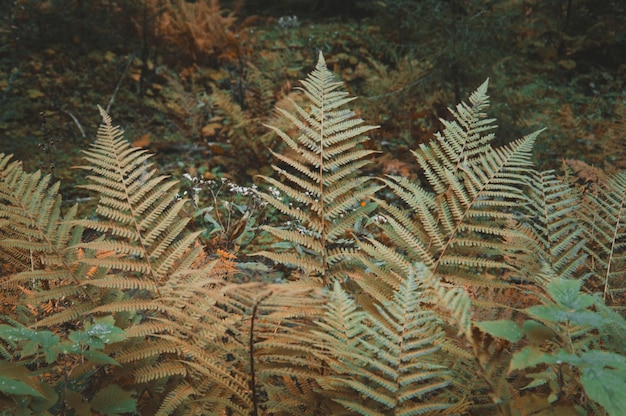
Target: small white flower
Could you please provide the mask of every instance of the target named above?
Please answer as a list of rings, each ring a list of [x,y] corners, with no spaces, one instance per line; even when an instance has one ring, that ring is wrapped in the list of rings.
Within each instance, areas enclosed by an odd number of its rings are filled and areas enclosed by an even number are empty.
[[[387,222],[387,220],[383,215],[377,214],[371,219],[374,221],[380,224],[383,224]]]

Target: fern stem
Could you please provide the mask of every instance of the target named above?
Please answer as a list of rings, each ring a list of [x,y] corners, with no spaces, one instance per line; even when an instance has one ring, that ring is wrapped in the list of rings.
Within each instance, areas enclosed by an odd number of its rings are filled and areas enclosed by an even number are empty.
[[[258,416],[257,402],[256,383],[254,360],[254,329],[255,319],[259,303],[258,302],[254,304],[251,315],[250,326],[249,349],[250,373],[250,387],[252,399],[253,407],[251,414],[253,416]]]
[[[254,346],[254,333],[255,319],[257,315],[258,308],[261,302],[271,296],[272,292],[270,291],[262,294],[261,298],[255,301],[251,313],[250,325],[249,348],[250,376],[250,380],[249,384],[252,398],[253,408],[251,412],[251,416],[258,416],[258,408],[256,386],[255,364],[254,355],[255,351]]]
[[[320,108],[321,109],[320,116],[320,135],[319,133],[320,140],[319,147],[320,145],[319,179],[320,180],[319,187],[319,200],[321,201],[320,208],[320,216],[322,224],[321,233],[322,268],[322,285],[327,286],[327,281],[326,277],[327,267],[326,236],[325,208],[323,179],[324,177],[323,171],[324,165],[324,143],[325,113],[324,109],[325,101],[325,97],[323,93]]]

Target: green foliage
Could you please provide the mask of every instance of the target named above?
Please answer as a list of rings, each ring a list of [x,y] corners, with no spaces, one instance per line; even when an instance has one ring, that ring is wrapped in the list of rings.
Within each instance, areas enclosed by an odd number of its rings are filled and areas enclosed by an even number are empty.
[[[136,401],[132,393],[122,389],[114,384],[104,388],[97,392],[91,401],[91,406],[95,411],[109,415],[123,414],[136,412]]]
[[[42,414],[46,411],[58,411],[66,407],[64,396],[82,392],[85,387],[80,383],[66,381],[78,379],[75,375],[65,374],[65,378],[53,378],[47,382],[44,374],[56,371],[65,362],[88,362],[97,365],[121,365],[104,351],[106,346],[121,342],[126,338],[123,330],[115,326],[113,317],[104,317],[85,324],[84,330],[71,330],[61,336],[47,330],[37,330],[25,327],[17,323],[0,325],[0,337],[4,350],[11,360],[2,364],[3,374],[0,378],[0,390],[4,395],[0,403],[4,407],[8,406],[7,398],[13,399],[14,409],[29,410]],[[135,409],[135,399],[130,397],[132,393],[115,386],[122,393],[128,396],[128,401],[118,409],[119,401],[109,399],[106,404],[98,400],[98,392],[90,404],[92,409],[108,414],[121,414]],[[37,368],[33,373],[27,368]],[[68,405],[74,407],[71,398]]]
[[[548,401],[554,401],[562,394],[563,384],[568,383],[571,390],[573,380],[580,384],[589,398],[599,403],[611,415],[622,415],[626,409],[626,402],[622,393],[626,383],[626,358],[623,344],[618,352],[606,351],[598,340],[616,337],[623,343],[622,331],[626,326],[624,318],[608,309],[598,296],[581,293],[582,280],[554,277],[546,287],[551,300],[549,304],[537,305],[525,309],[525,314],[552,328],[552,331],[546,331],[546,327],[533,320],[524,321],[523,332],[513,321],[482,322],[476,324],[484,331],[494,336],[518,343],[524,334],[530,343],[514,354],[510,363],[509,372],[545,365],[547,369],[539,373],[527,373],[535,380],[525,387],[529,389],[548,383],[553,391]],[[550,342],[536,342],[539,331],[547,332]],[[574,373],[562,370],[566,364]],[[615,333],[613,328],[619,328],[620,332]],[[550,345],[550,351],[546,351],[546,345]]]

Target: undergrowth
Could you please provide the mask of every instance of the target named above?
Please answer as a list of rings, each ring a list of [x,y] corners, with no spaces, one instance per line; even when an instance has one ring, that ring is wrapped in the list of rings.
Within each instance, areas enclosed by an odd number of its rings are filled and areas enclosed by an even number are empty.
[[[546,133],[536,132],[495,148],[495,120],[488,117],[488,81],[453,109],[441,132],[411,152],[422,174],[415,180],[399,174],[378,178],[361,173],[375,152],[367,148],[368,133],[377,127],[365,124],[349,107],[353,99],[334,78],[321,54],[315,68],[301,84],[299,99],[285,99],[275,122],[268,126],[285,146],[273,151],[273,174],[262,175],[263,187],[240,187],[227,181],[209,183],[189,175],[183,184],[160,173],[147,150],[132,146],[104,110],[96,139],[84,153],[85,187],[99,197],[95,214],[83,218],[62,204],[58,182],[41,172],[27,173],[11,155],[0,154],[0,257],[4,267],[0,294],[4,306],[0,334],[0,404],[3,414],[280,415],[435,415],[439,414],[524,415],[541,413],[626,415],[626,377],[624,331],[624,230],[625,172],[607,174],[580,185],[581,171],[538,171],[532,163],[532,145]],[[262,240],[264,249],[249,257],[241,248]]]

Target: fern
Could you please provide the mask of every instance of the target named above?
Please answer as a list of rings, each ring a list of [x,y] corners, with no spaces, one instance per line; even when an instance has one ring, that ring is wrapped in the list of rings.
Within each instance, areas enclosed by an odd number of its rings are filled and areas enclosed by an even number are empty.
[[[306,103],[304,107],[292,101],[293,111],[278,108],[279,113],[298,131],[292,136],[277,127],[269,126],[282,140],[291,152],[272,153],[284,167],[273,165],[274,170],[283,178],[261,177],[278,191],[274,194],[262,194],[263,199],[296,222],[292,227],[268,226],[264,229],[280,240],[290,242],[295,246],[295,250],[280,252],[265,251],[258,253],[279,263],[300,268],[304,275],[321,279],[324,285],[330,283],[340,272],[338,264],[352,245],[345,237],[346,233],[354,227],[355,219],[373,209],[372,205],[360,206],[360,202],[374,193],[377,188],[365,186],[369,178],[358,175],[360,169],[370,163],[366,158],[374,152],[357,147],[369,139],[363,135],[376,127],[363,124],[363,120],[355,117],[353,112],[344,107],[354,98],[349,98],[347,93],[340,90],[342,83],[335,81],[334,76],[327,68],[321,52],[315,70],[302,82]]]
[[[605,185],[600,184],[594,191],[586,194],[583,200],[583,206],[580,212],[581,218],[585,225],[587,244],[585,250],[589,256],[588,267],[607,302],[626,289],[626,270],[624,266],[626,259],[626,250],[623,242],[626,235],[626,173],[622,172],[610,177]]]
[[[82,248],[114,253],[115,255],[83,260],[94,266],[119,269],[136,273],[144,278],[151,279],[159,294],[159,286],[168,274],[173,271],[177,262],[184,262],[186,257],[197,255],[198,249],[187,252],[201,232],[182,234],[190,218],[180,216],[185,200],[176,198],[178,192],[175,181],[166,181],[166,176],[156,174],[156,170],[151,168],[152,164],[147,162],[151,156],[145,150],[131,147],[129,142],[124,139],[122,131],[111,124],[111,118],[100,108],[103,122],[99,129],[97,139],[90,150],[85,152],[85,159],[91,164],[79,167],[94,174],[87,176],[91,183],[81,187],[100,193],[100,199],[96,212],[103,220],[77,220],[77,224],[111,236],[107,239],[79,244]]]
[[[464,396],[470,396],[477,406],[484,400],[478,391],[486,391],[498,400],[499,411],[505,412],[510,395],[505,375],[506,362],[493,353],[492,339],[474,326],[476,306],[505,309],[511,305],[491,301],[488,289],[506,287],[519,279],[535,279],[524,262],[531,256],[532,234],[519,226],[520,214],[513,210],[530,202],[524,192],[530,185],[529,174],[533,171],[531,159],[532,145],[539,131],[500,148],[492,148],[494,120],[486,118],[485,110],[489,104],[486,81],[470,97],[469,104],[461,103],[452,111],[453,121],[442,121],[444,128],[430,143],[421,145],[413,154],[428,184],[424,186],[401,176],[388,176],[383,181],[404,206],[399,206],[383,200],[376,201],[383,211],[377,222],[389,242],[383,245],[382,239],[369,238],[359,243],[362,252],[356,254],[365,266],[364,271],[351,274],[357,284],[381,306],[390,301],[411,276],[416,264],[423,264],[427,269],[421,280],[425,294],[423,302],[438,310],[446,323],[457,330],[467,343],[460,348],[448,345],[445,350],[454,356],[450,361],[455,363],[455,377],[460,385],[472,386],[468,391],[455,393],[461,403]],[[488,296],[469,296],[467,289]]]
[[[584,228],[577,218],[576,213],[580,211],[580,195],[567,183],[556,177],[553,171],[533,172],[529,173],[530,197],[530,203],[526,206],[528,212],[527,217],[531,232],[531,238],[536,241],[539,257],[552,268],[557,275],[565,278],[578,277],[586,257],[583,251],[585,245]]]
[[[334,79],[321,54],[315,69],[303,83],[303,103],[277,110],[282,119],[269,129],[284,142],[284,149],[274,151],[276,177],[262,177],[274,189],[260,196],[290,220],[285,226],[264,227],[282,249],[264,251],[258,254],[298,269],[297,278],[288,283],[231,283],[237,265],[223,252],[217,260],[197,241],[201,231],[188,230],[190,221],[176,183],[155,170],[145,149],[132,148],[105,112],[95,142],[86,153],[87,189],[100,196],[95,219],[76,219],[76,206],[62,214],[58,185],[39,172],[27,173],[9,156],[0,154],[0,259],[14,270],[1,282],[3,290],[22,303],[0,326],[3,394],[11,399],[7,412],[184,414],[273,415],[396,415],[486,413],[512,414],[518,386],[508,378],[510,371],[544,365],[527,389],[540,385],[588,411],[619,414],[625,407],[618,390],[623,386],[624,320],[598,297],[583,293],[584,285],[600,290],[610,306],[616,306],[624,286],[624,195],[626,176],[618,174],[580,193],[552,171],[535,172],[529,157],[537,132],[499,148],[492,148],[494,120],[487,118],[487,81],[457,107],[434,140],[413,152],[425,184],[398,176],[388,176],[376,187],[361,172],[373,152],[362,147],[372,129],[346,107],[352,100]],[[395,199],[388,201],[370,198],[385,185]],[[91,241],[83,241],[83,227],[98,235]],[[497,308],[497,320],[483,320],[491,312],[486,307]],[[533,318],[518,327],[521,312]],[[596,403],[580,402],[582,391]],[[366,219],[378,205],[381,214]],[[353,236],[363,228],[370,234]]]
[[[24,172],[20,162],[11,161],[11,155],[0,154],[0,258],[10,263],[17,272],[6,282],[10,285],[17,284],[29,286],[36,291],[30,301],[35,305],[56,297],[49,292],[61,292],[59,298],[63,296],[69,299],[78,297],[91,299],[89,292],[79,285],[88,268],[77,264],[79,251],[70,247],[82,237],[82,229],[73,225],[72,221],[78,209],[75,205],[63,216],[61,212],[61,197],[58,193],[59,183],[50,184],[51,175],[42,175],[40,171],[33,173]]]
[[[336,283],[325,315],[318,325],[319,347],[332,370],[331,376],[323,382],[328,388],[353,390],[354,394],[344,394],[334,398],[348,409],[363,415],[383,415],[392,410],[397,415],[435,414],[449,408],[451,404],[442,399],[440,394],[451,382],[451,374],[443,364],[445,357],[441,355],[440,344],[444,335],[441,329],[441,323],[432,311],[424,308],[429,297],[420,281],[426,270],[417,268],[407,276],[390,301],[384,301],[364,310]],[[358,395],[368,399],[356,401],[352,398]]]
[[[223,397],[228,397],[232,409],[242,409],[244,415],[252,406],[245,367],[241,365],[239,373],[230,371],[229,354],[233,353],[233,341],[225,342],[229,328],[235,329],[240,316],[227,311],[220,296],[212,292],[225,284],[212,273],[217,261],[207,262],[197,238],[201,231],[190,232],[186,230],[190,217],[182,210],[186,201],[178,197],[176,183],[157,173],[149,161],[151,156],[145,150],[131,147],[119,128],[112,125],[111,118],[101,110],[103,120],[95,142],[84,158],[90,163],[80,167],[90,172],[85,188],[98,193],[100,197],[96,211],[100,219],[75,220],[74,224],[89,228],[104,235],[94,241],[77,243],[76,247],[96,255],[79,259],[81,263],[101,271],[83,284],[102,293],[101,304],[91,309],[91,313],[112,315],[123,324],[128,339],[115,357],[126,366],[111,372],[109,377],[114,380],[131,379],[138,388],[140,408],[146,409],[156,405],[155,412],[167,413],[178,403],[183,410],[189,404],[188,400],[176,400],[175,387],[168,380],[178,378],[194,388],[184,393],[198,401],[201,410],[222,406]],[[158,394],[151,391],[152,398],[149,404],[142,398],[150,385],[161,385]]]
[[[431,188],[426,188],[403,177],[389,176],[384,182],[398,198],[406,204],[407,210],[400,209],[384,201],[378,202],[387,212],[382,228],[396,246],[406,254],[400,274],[405,274],[409,265],[415,262],[423,263],[436,275],[456,284],[469,284],[477,286],[497,286],[517,271],[505,258],[527,249],[514,225],[516,221],[510,208],[526,203],[527,199],[522,190],[528,185],[528,174],[532,167],[531,156],[532,145],[539,131],[498,149],[493,149],[489,144],[494,134],[483,134],[493,128],[493,119],[486,119],[483,110],[488,104],[486,81],[470,96],[470,105],[461,103],[453,114],[456,120],[444,123],[445,127],[443,134],[437,134],[434,140],[413,153]],[[379,244],[372,241],[367,251],[375,253]],[[517,245],[506,244],[505,239],[516,241]]]

